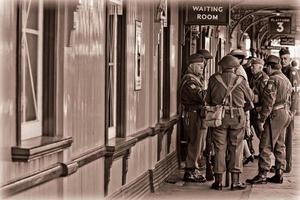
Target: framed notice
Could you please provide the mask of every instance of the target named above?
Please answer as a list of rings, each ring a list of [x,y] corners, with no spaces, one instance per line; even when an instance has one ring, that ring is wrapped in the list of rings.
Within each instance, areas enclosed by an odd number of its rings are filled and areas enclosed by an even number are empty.
[[[141,21],[137,21],[136,19],[135,24],[135,43],[134,60],[135,58],[134,65],[134,76],[135,74],[134,83],[134,90],[141,90],[142,88],[142,77],[141,60],[141,49],[142,29],[142,25]]]
[[[295,46],[295,37],[281,37],[280,40],[280,45],[288,45]]]

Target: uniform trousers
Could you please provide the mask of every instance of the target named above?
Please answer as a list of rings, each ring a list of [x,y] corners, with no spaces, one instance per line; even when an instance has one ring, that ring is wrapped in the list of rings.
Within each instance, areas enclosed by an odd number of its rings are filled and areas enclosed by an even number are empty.
[[[257,121],[259,120],[258,118],[258,114],[254,109],[250,111],[250,122],[251,126],[253,126],[255,133],[258,139],[260,139],[261,135],[261,131],[260,133],[258,126],[257,125]]]
[[[226,111],[224,117],[222,121],[222,125],[220,127],[212,128],[212,138],[214,146],[215,154],[215,159],[214,172],[219,174],[226,171],[226,160],[225,162],[227,151],[228,153],[228,158],[229,162],[227,167],[229,172],[241,173],[243,165],[242,163],[243,155],[243,141],[245,133],[246,117],[243,108],[240,108],[234,112],[233,117],[228,109]]]
[[[286,150],[286,166],[287,170],[288,168],[291,169],[292,167],[292,145],[294,130],[294,119],[292,119],[286,130],[285,142]]]
[[[264,125],[264,130],[261,135],[259,146],[259,153],[260,151],[258,165],[260,172],[269,171],[271,166],[271,160],[270,156],[273,151],[275,158],[275,168],[284,170],[285,164],[285,136],[286,129],[290,121],[290,116],[287,110],[283,108],[272,112],[270,116],[271,122],[267,119]],[[273,144],[273,148],[272,150],[271,144]],[[271,130],[272,133],[270,133],[270,128]]]
[[[187,147],[186,168],[188,169],[192,169],[199,168],[198,164],[198,160],[200,160],[203,155],[203,152],[205,148],[206,138],[207,132],[207,128],[203,126],[203,121],[201,117],[200,118],[200,113],[196,111],[189,111],[185,113],[184,128],[185,134],[187,134]]]

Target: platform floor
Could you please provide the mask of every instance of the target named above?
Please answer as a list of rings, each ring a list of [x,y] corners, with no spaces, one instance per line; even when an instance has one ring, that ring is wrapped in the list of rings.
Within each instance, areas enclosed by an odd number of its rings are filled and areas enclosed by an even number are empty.
[[[300,173],[300,116],[296,116],[295,121],[295,134],[293,144],[293,167],[292,172],[284,175],[284,180],[283,184],[271,184],[271,183],[260,185],[248,185],[247,189],[242,191],[231,191],[229,186],[221,191],[212,190],[210,187],[213,182],[211,181],[203,183],[186,183],[182,181],[183,174],[183,170],[179,170],[165,181],[157,191],[146,196],[142,199],[148,199],[152,200],[159,199],[203,199],[212,200],[216,199],[229,200],[277,200],[289,200],[300,199],[300,184],[299,186]],[[244,172],[241,177],[244,182],[246,178],[251,178],[257,174],[257,159],[254,163],[250,163],[244,167]],[[256,149],[258,146],[258,140],[253,141]],[[273,176],[270,172],[268,176]]]

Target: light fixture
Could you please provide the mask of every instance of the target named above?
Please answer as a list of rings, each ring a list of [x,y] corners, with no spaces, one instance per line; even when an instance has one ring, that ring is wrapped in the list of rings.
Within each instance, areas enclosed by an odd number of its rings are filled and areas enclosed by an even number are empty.
[[[280,16],[282,13],[280,10],[276,9],[275,12],[273,12],[271,13],[277,16]]]

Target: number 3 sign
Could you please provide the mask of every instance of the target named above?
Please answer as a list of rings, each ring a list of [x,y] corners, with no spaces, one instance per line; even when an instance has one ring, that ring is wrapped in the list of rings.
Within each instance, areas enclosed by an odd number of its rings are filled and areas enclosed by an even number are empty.
[[[270,18],[269,19],[269,32],[272,34],[290,34],[291,32],[291,17],[272,17]]]

